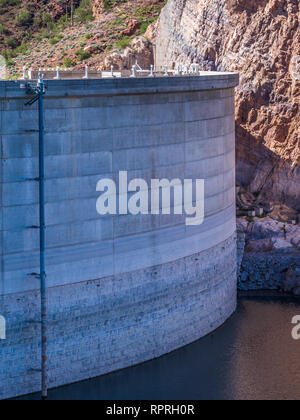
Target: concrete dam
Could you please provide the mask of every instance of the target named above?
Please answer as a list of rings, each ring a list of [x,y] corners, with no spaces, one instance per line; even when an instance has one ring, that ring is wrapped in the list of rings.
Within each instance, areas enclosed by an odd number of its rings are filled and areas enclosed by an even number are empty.
[[[203,73],[199,76],[89,80],[48,80],[45,98],[45,159],[46,281],[48,304],[47,333],[49,387],[55,387],[101,375],[158,357],[199,339],[224,323],[236,309],[236,276],[235,150],[234,89],[238,83],[238,75],[233,73]],[[1,116],[0,219],[0,317],[6,321],[6,338],[0,340],[0,399],[41,391],[41,321],[39,262],[38,114],[36,105],[25,107],[27,97],[19,82],[3,81],[0,85]],[[171,212],[163,212],[163,202],[157,212],[127,212],[118,210],[117,214],[98,214],[97,205],[100,195],[99,180],[110,179],[118,186],[115,201],[120,205],[119,173],[126,173],[129,182],[134,179],[144,180],[150,186],[153,179],[204,180],[204,216],[200,223],[186,224],[186,215],[176,211],[176,199],[170,198]]]

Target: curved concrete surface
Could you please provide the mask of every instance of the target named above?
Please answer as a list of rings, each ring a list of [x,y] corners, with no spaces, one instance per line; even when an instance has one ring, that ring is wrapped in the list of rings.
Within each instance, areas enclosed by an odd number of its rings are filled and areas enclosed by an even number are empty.
[[[49,323],[49,380],[52,387],[99,375],[156,357],[196,340],[222,324],[235,311],[236,299],[235,179],[234,87],[238,84],[238,74],[208,73],[199,77],[72,81],[49,81],[45,103],[46,153],[46,253]],[[34,392],[40,389],[40,332],[38,322],[40,315],[39,280],[32,274],[39,272],[39,235],[34,226],[38,225],[38,184],[28,179],[38,176],[37,107],[24,107],[25,92],[15,82],[0,82],[1,118],[1,172],[0,176],[1,212],[0,247],[1,251],[0,314],[7,320],[7,339],[0,342],[0,398]],[[141,178],[149,182],[154,178],[205,179],[205,219],[201,226],[186,226],[184,215],[131,215],[99,216],[96,210],[97,182],[103,178],[117,179],[119,171],[128,171],[128,179]]]

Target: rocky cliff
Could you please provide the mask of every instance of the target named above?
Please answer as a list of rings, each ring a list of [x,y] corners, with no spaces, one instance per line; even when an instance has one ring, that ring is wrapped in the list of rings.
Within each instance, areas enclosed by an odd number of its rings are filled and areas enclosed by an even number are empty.
[[[13,0],[7,4],[0,1],[0,53],[6,58],[11,77],[16,77],[22,73],[23,66],[33,69],[59,66],[69,68],[82,69],[87,64],[93,69],[101,70],[110,69],[112,64],[116,69],[130,69],[137,61],[143,68],[149,68],[153,61],[153,45],[143,36],[150,24],[158,19],[161,10],[167,0],[72,0],[45,0],[41,2],[37,0]],[[73,14],[71,7],[73,3]]]
[[[299,0],[169,0],[162,12],[157,26],[156,49],[157,53],[156,62],[157,66],[199,63],[203,70],[240,71],[241,83],[237,93],[236,123],[237,133],[237,170],[238,182],[245,186],[252,192],[260,195],[270,201],[285,203],[296,211],[300,210],[300,68],[300,5]]]

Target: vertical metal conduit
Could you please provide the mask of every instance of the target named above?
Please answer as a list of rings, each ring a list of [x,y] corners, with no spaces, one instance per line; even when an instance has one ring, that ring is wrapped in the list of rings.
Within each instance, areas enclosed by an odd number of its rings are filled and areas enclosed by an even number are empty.
[[[41,77],[38,82],[38,92],[39,98],[38,102],[39,114],[39,201],[40,203],[39,207],[40,223],[40,271],[41,293],[41,341],[42,363],[41,370],[42,368],[42,398],[47,399],[48,387],[47,356],[47,304],[46,283],[45,260],[45,171],[44,134],[44,101],[45,87],[43,79]]]
[[[41,372],[42,394],[42,399],[46,399],[48,395],[48,373],[47,342],[47,297],[46,282],[45,259],[45,168],[44,133],[44,96],[46,91],[44,81],[40,76],[37,85],[33,87],[31,84],[27,84],[27,94],[35,94],[25,105],[32,105],[38,100],[39,130],[39,199],[39,219],[40,241],[40,275],[41,311]]]

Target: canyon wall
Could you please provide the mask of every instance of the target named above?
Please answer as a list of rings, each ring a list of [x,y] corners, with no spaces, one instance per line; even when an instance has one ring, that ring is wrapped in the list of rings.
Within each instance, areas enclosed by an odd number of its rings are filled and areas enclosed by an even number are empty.
[[[170,0],[162,12],[157,26],[156,49],[156,66],[199,63],[203,70],[240,71],[241,83],[236,95],[237,157],[237,181],[254,193],[260,193],[269,201],[287,204],[296,211],[300,210],[299,186],[300,180],[300,109],[299,105],[300,83],[300,31],[299,27],[300,9],[299,0]]]

